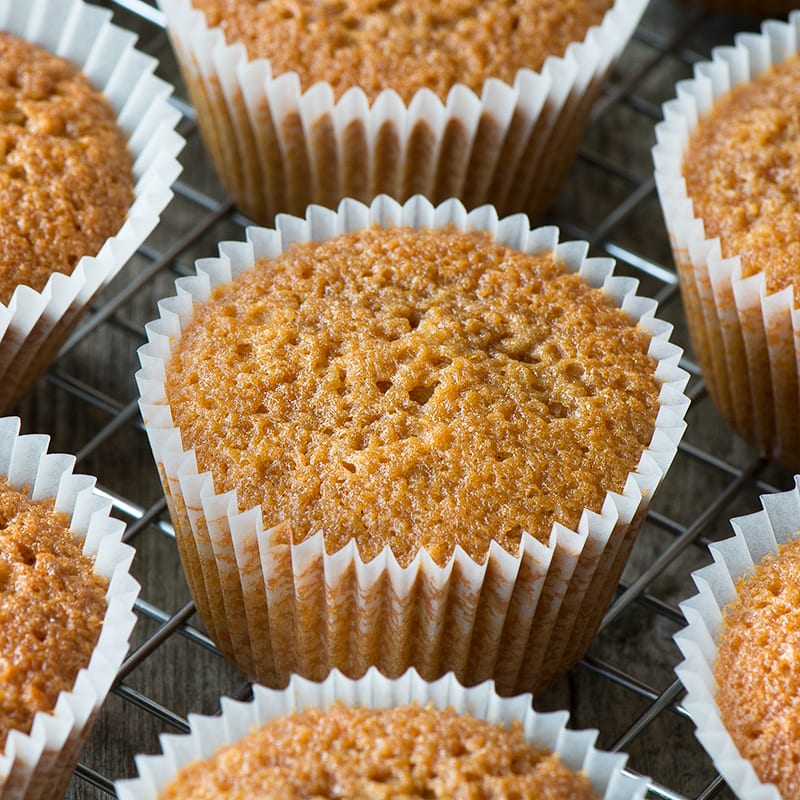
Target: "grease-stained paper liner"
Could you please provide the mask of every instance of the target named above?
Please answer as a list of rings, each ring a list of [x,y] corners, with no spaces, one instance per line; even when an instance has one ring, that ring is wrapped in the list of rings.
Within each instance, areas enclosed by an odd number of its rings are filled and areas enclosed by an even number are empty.
[[[549,57],[539,73],[520,69],[513,86],[496,79],[487,79],[480,97],[463,85],[454,86],[444,103],[429,90],[419,90],[406,106],[395,91],[385,90],[370,104],[364,91],[354,86],[335,103],[332,86],[321,81],[302,93],[297,72],[273,75],[268,59],[249,60],[243,44],[226,44],[221,28],[208,28],[203,13],[192,8],[190,0],[159,0],[198,118],[200,130],[221,179],[242,210],[260,224],[272,224],[276,212],[302,214],[311,202],[333,207],[346,196],[367,202],[382,192],[402,201],[418,192],[437,202],[456,195],[470,208],[490,202],[502,213],[524,211],[535,216],[548,207],[553,193],[573,159],[591,109],[607,73],[629,39],[646,5],[646,0],[617,0],[599,25],[589,30],[583,42],[570,44],[563,57]]]
[[[531,695],[502,698],[496,694],[490,681],[471,688],[463,688],[451,673],[432,683],[427,683],[412,669],[392,681],[374,669],[370,669],[362,679],[354,681],[335,671],[319,684],[293,676],[287,689],[278,692],[259,685],[253,687],[254,699],[248,703],[221,698],[222,716],[189,715],[191,732],[186,735],[161,735],[162,756],[137,756],[138,779],[117,781],[115,787],[120,800],[154,800],[181,768],[194,761],[207,758],[220,747],[235,743],[254,729],[274,718],[311,708],[327,709],[335,703],[379,709],[416,703],[441,709],[451,708],[495,724],[509,725],[516,719],[522,724],[526,739],[535,745],[556,753],[568,768],[586,773],[596,794],[608,800],[632,800],[645,797],[648,779],[623,772],[628,756],[600,751],[594,747],[598,731],[567,729],[568,712],[538,713],[531,708]]]
[[[0,411],[10,409],[41,376],[96,293],[117,274],[158,223],[160,213],[172,197],[170,186],[182,169],[175,158],[185,143],[175,129],[181,114],[167,102],[173,88],[153,74],[158,62],[134,48],[135,34],[110,23],[111,12],[78,0],[37,0],[29,3],[1,0],[0,5],[0,29],[37,44],[73,62],[106,97],[116,112],[118,123],[128,137],[128,145],[134,157],[135,199],[117,234],[108,239],[95,257],[83,256],[69,276],[54,272],[41,292],[22,285],[16,289],[7,306],[0,304]]]
[[[688,626],[676,634],[674,638],[685,659],[675,670],[688,693],[683,704],[697,727],[696,736],[711,757],[717,769],[740,800],[780,800],[781,796],[775,785],[762,783],[756,775],[750,762],[742,757],[723,723],[715,700],[716,686],[714,671],[718,643],[723,621],[723,609],[736,598],[735,584],[739,578],[753,573],[756,564],[769,555],[777,553],[780,546],[798,537],[800,530],[800,476],[796,476],[793,491],[761,496],[762,511],[730,520],[735,536],[709,546],[714,563],[691,574],[699,593],[680,604]]]
[[[222,243],[219,258],[197,261],[197,276],[176,281],[177,295],[159,303],[161,318],[147,325],[149,343],[138,350],[142,368],[137,374],[142,414],[171,511],[181,555],[198,609],[213,639],[248,677],[282,687],[293,672],[321,680],[333,666],[356,678],[372,664],[394,678],[413,665],[427,680],[451,670],[468,685],[493,677],[502,692],[542,687],[569,668],[585,650],[611,597],[643,516],[675,453],[689,403],[683,392],[688,375],[677,366],[681,350],[668,342],[671,326],[654,318],[656,302],[635,295],[636,280],[612,276],[613,260],[586,258],[586,242],[560,243],[554,227],[531,230],[526,216],[520,214],[500,220],[490,205],[469,212],[455,199],[435,207],[419,195],[402,206],[382,195],[368,207],[354,200],[344,200],[336,212],[312,205],[306,219],[280,215],[276,230],[248,228],[247,243]],[[575,532],[556,524],[543,543],[524,533],[517,555],[493,543],[484,564],[478,564],[459,548],[442,568],[423,551],[404,569],[388,550],[364,564],[354,543],[328,556],[320,533],[292,547],[273,544],[271,530],[263,528],[261,508],[239,509],[235,493],[216,494],[210,473],[198,473],[193,451],[184,451],[179,430],[173,427],[164,389],[165,364],[193,312],[193,304],[207,299],[213,287],[248,269],[258,256],[275,256],[295,240],[319,240],[373,224],[486,229],[502,244],[533,253],[547,251],[608,295],[651,334],[650,355],[658,361],[657,376],[663,383],[653,438],[620,495],[607,493],[602,509],[584,512]]]
[[[136,620],[133,608],[140,587],[128,572],[135,551],[121,541],[125,524],[109,516],[111,504],[94,492],[95,478],[86,475],[72,474],[75,456],[47,453],[49,437],[41,435],[19,435],[20,421],[15,417],[0,418],[0,472],[14,488],[27,491],[33,499],[55,498],[55,509],[69,515],[71,532],[84,541],[83,554],[95,558],[95,571],[108,579],[107,608],[99,639],[88,665],[79,672],[72,690],[61,692],[53,713],[38,712],[29,734],[14,729],[9,732],[4,752],[0,751],[0,796],[5,800],[46,800],[63,797],[82,746],[128,650],[128,640]]]
[[[657,144],[653,151],[658,192],[680,279],[692,344],[715,405],[740,435],[763,452],[793,470],[800,469],[800,312],[794,303],[791,288],[768,295],[763,273],[743,279],[739,255],[722,259],[719,239],[706,239],[702,220],[695,217],[682,175],[682,163],[690,134],[717,99],[735,85],[749,80],[797,51],[800,34],[800,12],[791,14],[789,22],[765,21],[761,34],[738,34],[733,47],[715,48],[711,61],[695,65],[695,79],[678,83],[677,98],[663,105],[665,120],[656,127]]]

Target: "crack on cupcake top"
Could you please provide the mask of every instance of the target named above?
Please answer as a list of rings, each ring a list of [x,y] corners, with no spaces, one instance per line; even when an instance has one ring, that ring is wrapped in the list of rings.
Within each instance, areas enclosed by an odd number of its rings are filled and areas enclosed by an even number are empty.
[[[71,63],[36,46],[0,31],[0,233],[0,302],[7,303],[19,283],[41,291],[53,271],[69,274],[83,255],[95,256],[104,242],[118,232],[134,199],[133,161],[110,104]]]
[[[800,113],[800,56],[794,55],[748,82],[741,83],[717,100],[709,113],[701,119],[690,140],[683,164],[687,193],[693,204],[694,215],[703,220],[706,238],[720,237],[723,258],[741,255],[742,272],[745,277],[764,272],[770,294],[792,285],[796,304],[800,295]]]
[[[372,100],[385,88],[395,89],[407,103],[419,88],[430,88],[444,101],[451,86],[462,82],[479,95],[487,78],[494,77],[512,85],[519,69],[539,70],[549,55],[562,56],[570,42],[582,42],[589,28],[600,23],[614,0],[438,0],[432,3],[411,0],[273,0],[265,3],[241,0],[192,0],[193,5],[205,13],[209,27],[221,26],[229,44],[243,42],[250,58],[269,58],[274,75],[297,70],[304,90],[320,80],[331,83],[337,98],[353,86],[361,86]]]
[[[514,554],[524,530],[546,543],[554,521],[575,528],[584,507],[600,512],[607,491],[620,492],[653,435],[660,388],[646,333],[601,293],[545,255],[530,256],[493,243],[486,234],[376,227],[317,243],[294,244],[276,259],[263,259],[230,284],[216,288],[209,303],[198,306],[167,366],[166,395],[185,448],[195,448],[199,471],[211,470],[218,493],[236,488],[240,509],[261,505],[266,528],[283,522],[276,537],[298,542],[321,530],[330,553],[354,538],[365,561],[388,545],[401,563],[408,563],[422,547],[441,565],[459,543],[474,559],[483,560],[492,539]]]
[[[515,720],[507,727],[453,711],[410,705],[387,709],[352,708],[337,702],[326,711],[312,708],[270,720],[233,744],[223,746],[207,759],[186,765],[159,795],[159,800],[203,800],[225,796],[335,799],[354,798],[403,798],[407,800],[465,797],[493,800],[542,797],[551,800],[598,800],[585,773],[570,771],[556,755],[527,741],[521,723]]]
[[[70,532],[68,516],[54,510],[54,500],[35,501],[10,486],[6,478],[0,476],[0,753],[11,730],[29,733],[36,712],[53,710],[60,692],[72,690],[79,670],[88,665],[99,636],[106,610],[107,579],[95,573],[93,559],[82,554],[83,542]]]

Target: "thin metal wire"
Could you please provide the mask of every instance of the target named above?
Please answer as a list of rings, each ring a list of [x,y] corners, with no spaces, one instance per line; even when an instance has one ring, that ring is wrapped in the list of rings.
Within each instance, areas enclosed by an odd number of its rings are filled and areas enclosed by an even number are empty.
[[[600,627],[601,631],[612,624],[633,601],[650,585],[657,579],[660,575],[694,540],[705,528],[709,521],[715,517],[721,509],[728,505],[733,497],[739,493],[744,485],[750,482],[763,465],[762,459],[757,459],[740,475],[733,480],[724,491],[717,495],[712,503],[703,510],[692,524],[667,548],[661,554],[612,605],[605,615]]]
[[[167,269],[185,274],[192,262],[192,249],[220,222],[241,228],[248,223],[228,201],[220,201],[195,182],[189,166],[175,189],[180,201],[191,206],[193,223],[165,251],[148,242],[137,254],[145,266],[123,287],[95,308],[64,346],[47,379],[53,389],[67,393],[105,419],[78,450],[79,460],[97,456],[122,428],[132,428],[144,439],[135,402],[121,403],[69,372],[67,357],[94,333],[109,326],[140,343],[146,339],[140,322],[126,318],[125,307],[142,289]],[[681,445],[679,457],[714,476],[721,488],[691,520],[676,520],[663,509],[650,513],[650,526],[670,541],[653,563],[621,587],[600,628],[606,634],[613,631],[620,618],[632,608],[648,614],[672,632],[682,625],[682,615],[674,603],[662,599],[655,590],[657,580],[687,548],[707,545],[706,525],[746,491],[774,491],[774,487],[760,476],[764,463],[755,459],[743,467],[730,463],[723,454],[707,451],[687,441]],[[618,234],[648,203],[657,210],[653,178],[616,161],[600,148],[585,144],[579,155],[583,165],[627,186],[625,196],[587,231],[565,213],[552,219],[567,234],[588,240],[594,250],[608,254],[654,286],[651,293],[664,305],[678,303],[677,278],[671,264],[634,251]],[[645,57],[619,68],[623,71],[595,108],[592,124],[598,125],[621,107],[652,122],[660,116],[660,104],[639,89],[670,59],[689,67],[705,54],[698,53],[698,34],[713,15],[688,9],[679,27],[668,33],[642,26],[635,35],[636,43],[647,50]],[[194,609],[190,602],[172,613],[140,598],[135,607],[141,618],[155,624],[155,629],[143,638],[121,669],[113,691],[116,697],[173,730],[184,731],[188,728],[184,716],[130,684],[138,669],[175,636],[190,646],[220,654],[209,638],[189,623]],[[605,746],[615,750],[636,747],[661,715],[671,714],[684,721],[688,716],[680,704],[681,688],[673,675],[660,686],[654,686],[604,654],[586,656],[577,668],[598,682],[607,682],[638,701],[639,714]],[[152,536],[174,538],[163,498],[144,508],[134,500],[101,487],[117,513],[130,524],[126,537],[138,548],[148,547]],[[149,0],[106,0],[106,6],[137,20],[141,46],[151,52],[166,45],[163,14]],[[728,791],[710,768],[702,788],[691,795],[686,787],[650,782],[650,795],[668,800],[704,800]],[[113,796],[113,778],[84,763],[76,769],[76,776],[100,798]],[[694,377],[689,392],[696,404],[708,401],[697,367],[687,360],[684,365]],[[174,101],[185,116],[182,132],[193,131],[195,114],[185,101]],[[236,695],[242,700],[252,693],[248,683]],[[671,0],[652,0],[654,7]]]

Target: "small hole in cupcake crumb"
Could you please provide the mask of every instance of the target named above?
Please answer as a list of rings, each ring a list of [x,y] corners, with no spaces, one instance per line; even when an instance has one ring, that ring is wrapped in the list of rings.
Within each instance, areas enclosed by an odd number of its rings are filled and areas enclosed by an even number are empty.
[[[425,405],[429,400],[433,394],[438,383],[433,383],[435,384],[424,386],[419,386],[414,388],[409,391],[409,398],[414,402],[420,405]]]
[[[372,765],[368,772],[368,776],[369,780],[375,783],[386,785],[394,783],[392,772],[388,765]]]
[[[584,368],[578,361],[570,361],[565,363],[562,371],[565,377],[571,380],[577,380],[583,377],[584,373]]]
[[[536,354],[523,351],[512,352],[508,355],[513,359],[521,363],[532,364],[539,363],[540,359]]]
[[[29,547],[23,543],[18,543],[17,550],[20,559],[26,566],[32,566],[36,563],[37,557],[35,552]]]
[[[423,316],[419,312],[415,311],[410,311],[402,315],[409,322],[409,326],[412,331],[417,329]]]
[[[469,754],[469,750],[462,741],[456,740],[449,743],[448,750],[448,755],[455,758],[459,758]]]
[[[381,394],[386,394],[389,389],[390,389],[392,385],[391,381],[376,381],[376,387]]]
[[[750,725],[746,727],[744,733],[745,737],[753,741],[758,740],[762,735],[762,731],[760,727],[754,725]]]
[[[356,472],[356,468],[352,463],[344,461],[341,462],[341,463],[343,467],[349,471],[349,472],[354,473]]]

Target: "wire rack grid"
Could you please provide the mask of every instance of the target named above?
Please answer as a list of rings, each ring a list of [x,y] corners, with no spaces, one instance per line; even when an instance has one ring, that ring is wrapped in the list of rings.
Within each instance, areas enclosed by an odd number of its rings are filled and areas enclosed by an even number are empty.
[[[222,694],[246,699],[251,687],[227,664],[200,627],[179,564],[166,506],[138,412],[133,374],[137,367],[136,350],[145,340],[143,324],[156,316],[155,301],[171,294],[175,277],[192,272],[193,259],[215,254],[217,241],[241,238],[248,221],[237,212],[217,182],[203,150],[164,31],[162,15],[150,0],[105,0],[117,23],[140,33],[139,47],[160,59],[160,73],[177,86],[175,101],[183,113],[184,171],[160,226],[95,304],[47,374],[18,409],[26,432],[46,432],[52,436],[51,450],[77,453],[79,470],[99,476],[99,488],[111,498],[115,513],[128,524],[126,539],[138,549],[133,572],[142,585],[132,649],[88,742],[67,794],[69,799],[114,797],[113,779],[135,774],[134,754],[158,751],[158,732],[186,732],[189,712],[215,713]],[[766,465],[728,429],[711,406],[695,364],[688,355],[682,365],[692,374],[687,435],[643,529],[615,599],[587,656],[552,690],[534,701],[540,709],[569,708],[573,727],[597,727],[601,747],[630,753],[629,770],[652,776],[649,797],[670,799],[732,797],[695,739],[673,670],[680,657],[671,635],[684,624],[677,602],[693,593],[689,572],[708,561],[707,541],[729,535],[728,518],[758,509],[758,495],[791,486],[791,476]],[[758,19],[709,12],[671,0],[653,0],[596,108],[577,161],[547,219],[561,227],[562,239],[588,240],[594,253],[615,257],[618,272],[640,278],[642,293],[659,299],[661,316],[675,324],[674,340],[689,351],[678,286],[654,188],[650,154],[661,103],[674,95],[676,81],[690,76],[692,63],[707,57],[713,45],[729,43],[736,31],[757,29]]]

